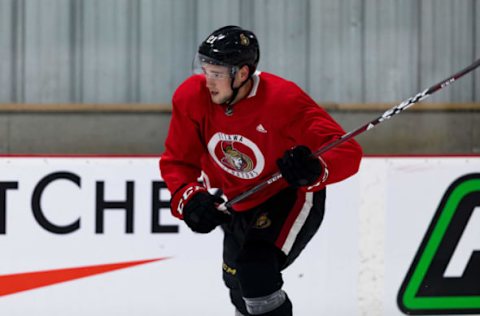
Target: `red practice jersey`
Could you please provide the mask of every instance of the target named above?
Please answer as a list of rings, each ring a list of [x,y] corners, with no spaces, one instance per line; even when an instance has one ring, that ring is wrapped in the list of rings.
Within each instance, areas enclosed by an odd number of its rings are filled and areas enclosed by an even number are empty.
[[[303,91],[295,84],[272,74],[256,72],[253,77],[254,83],[249,95],[233,105],[233,114],[229,116],[225,114],[226,106],[212,103],[204,75],[194,75],[179,86],[173,97],[173,111],[169,130],[160,164],[161,174],[171,193],[175,192],[184,185],[196,181],[202,173],[207,187],[221,188],[226,196],[231,199],[267,179],[278,170],[276,160],[281,157],[285,151],[297,145],[307,145],[313,152],[345,134],[344,130],[319,106]],[[351,139],[321,155],[321,160],[328,171],[317,184],[304,189],[311,191],[323,189],[326,185],[346,179],[358,171],[362,153],[361,147],[355,140]],[[281,179],[233,206],[235,211],[245,211],[260,204],[287,186],[286,180]]]

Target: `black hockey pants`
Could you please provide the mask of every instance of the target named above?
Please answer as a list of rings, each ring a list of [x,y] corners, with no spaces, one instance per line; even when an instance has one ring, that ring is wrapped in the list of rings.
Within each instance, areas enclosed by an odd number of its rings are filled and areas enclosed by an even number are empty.
[[[247,211],[234,213],[231,224],[221,226],[224,230],[223,269],[223,279],[230,292],[231,301],[242,314],[249,315],[292,316],[292,305],[287,295],[282,289],[283,281],[281,272],[295,260],[318,230],[323,219],[325,204],[325,190],[313,193],[306,193],[296,188],[286,188],[259,206]]]

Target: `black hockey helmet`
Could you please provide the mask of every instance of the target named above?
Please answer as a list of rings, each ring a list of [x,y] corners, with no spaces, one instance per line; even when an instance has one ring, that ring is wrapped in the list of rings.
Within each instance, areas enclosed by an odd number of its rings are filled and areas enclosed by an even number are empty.
[[[251,76],[255,72],[260,56],[258,40],[254,33],[237,26],[230,25],[220,28],[209,35],[200,45],[198,51],[198,56],[201,62],[228,66],[237,68],[234,72],[246,64],[249,68],[249,74]]]

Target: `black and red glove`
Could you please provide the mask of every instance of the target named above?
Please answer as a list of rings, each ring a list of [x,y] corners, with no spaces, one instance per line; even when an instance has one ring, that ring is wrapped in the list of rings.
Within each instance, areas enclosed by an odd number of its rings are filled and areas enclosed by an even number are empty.
[[[323,172],[323,167],[318,157],[313,156],[311,151],[307,146],[300,145],[286,151],[282,157],[276,161],[278,167],[283,177],[291,186],[295,187],[308,186],[316,183]]]
[[[170,201],[172,212],[176,217],[183,219],[192,231],[200,233],[208,233],[221,224],[229,222],[231,218],[229,214],[218,210],[217,206],[225,202],[221,197],[210,194],[206,188],[197,183],[192,183],[185,186],[176,192]]]

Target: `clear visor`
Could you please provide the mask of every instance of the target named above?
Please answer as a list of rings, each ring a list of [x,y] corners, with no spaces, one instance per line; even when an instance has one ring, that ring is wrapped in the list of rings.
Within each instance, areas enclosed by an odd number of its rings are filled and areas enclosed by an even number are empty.
[[[201,54],[197,52],[194,59],[193,64],[193,74],[204,74],[207,78],[218,80],[222,79],[231,78],[236,71],[238,67],[226,64],[222,62],[217,60]]]

